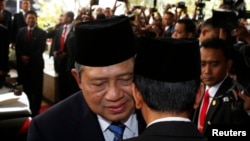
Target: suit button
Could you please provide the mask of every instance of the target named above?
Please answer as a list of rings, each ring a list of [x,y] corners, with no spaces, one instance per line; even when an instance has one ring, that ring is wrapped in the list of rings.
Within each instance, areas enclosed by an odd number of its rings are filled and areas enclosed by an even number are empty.
[[[209,125],[211,125],[211,122],[209,121],[206,123]]]

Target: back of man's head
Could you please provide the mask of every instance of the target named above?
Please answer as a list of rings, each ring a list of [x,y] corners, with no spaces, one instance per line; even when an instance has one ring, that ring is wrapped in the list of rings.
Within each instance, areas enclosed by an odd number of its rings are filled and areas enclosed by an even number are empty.
[[[160,112],[177,113],[186,112],[191,111],[193,107],[198,86],[199,86],[200,66],[200,55],[198,43],[197,41],[184,40],[180,39],[170,39],[172,38],[164,39],[153,39],[143,38],[140,40],[138,40],[140,48],[139,47],[135,62],[135,76],[134,81],[136,86],[141,93],[143,99],[150,109]]]

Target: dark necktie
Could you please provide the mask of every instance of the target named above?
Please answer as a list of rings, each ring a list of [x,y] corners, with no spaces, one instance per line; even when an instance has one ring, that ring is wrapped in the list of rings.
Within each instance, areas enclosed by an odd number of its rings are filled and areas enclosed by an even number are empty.
[[[122,139],[123,134],[125,127],[125,125],[123,123],[119,122],[113,122],[113,124],[112,122],[108,128],[110,131],[114,133],[114,140],[112,141],[121,141]]]
[[[203,132],[204,125],[205,123],[205,119],[209,103],[209,94],[208,90],[206,90],[203,100],[202,106],[200,112],[199,119],[198,128],[201,133]]]
[[[27,36],[27,42],[30,42],[32,31],[31,29],[28,29]]]

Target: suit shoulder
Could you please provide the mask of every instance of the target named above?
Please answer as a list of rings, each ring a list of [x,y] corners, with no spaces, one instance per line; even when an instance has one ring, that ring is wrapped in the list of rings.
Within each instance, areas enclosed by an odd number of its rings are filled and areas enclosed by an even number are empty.
[[[0,30],[3,31],[7,31],[7,27],[1,24],[0,25]]]
[[[35,119],[33,120],[40,121],[55,122],[59,122],[62,120],[66,122],[66,120],[68,121],[73,118],[75,118],[76,115],[78,115],[86,110],[82,108],[82,103],[83,103],[81,99],[82,98],[81,94],[83,93],[76,93],[71,96],[55,104],[51,107],[42,113],[33,118]],[[64,119],[59,117],[66,117],[69,119]]]
[[[18,17],[23,17],[23,15],[20,11],[19,13],[16,13],[13,15],[14,19]]]
[[[27,29],[27,26],[23,27],[22,26],[19,30],[19,31],[23,31]]]
[[[6,14],[11,16],[13,14],[11,12],[5,9],[4,11],[5,13]]]
[[[48,33],[43,29],[39,27],[37,27],[38,31],[44,34]]]

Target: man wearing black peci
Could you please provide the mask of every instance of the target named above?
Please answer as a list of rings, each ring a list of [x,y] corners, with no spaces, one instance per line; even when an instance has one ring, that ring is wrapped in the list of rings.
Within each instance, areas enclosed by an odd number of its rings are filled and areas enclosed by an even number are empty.
[[[132,88],[135,50],[135,41],[129,18],[122,16],[116,18],[101,20],[85,22],[78,24],[75,29],[76,47],[76,58],[75,69],[71,70],[81,91],[73,94],[67,98],[61,101],[37,117],[33,118],[28,135],[28,141],[52,141],[56,140],[65,141],[91,140],[96,141],[110,141],[114,139],[124,139],[137,136],[144,130],[145,124],[139,112],[135,111],[134,101],[132,94]],[[113,129],[114,125],[119,130],[121,134],[115,134]],[[115,44],[115,42],[119,42],[122,44]],[[127,38],[121,38],[121,35]]]

